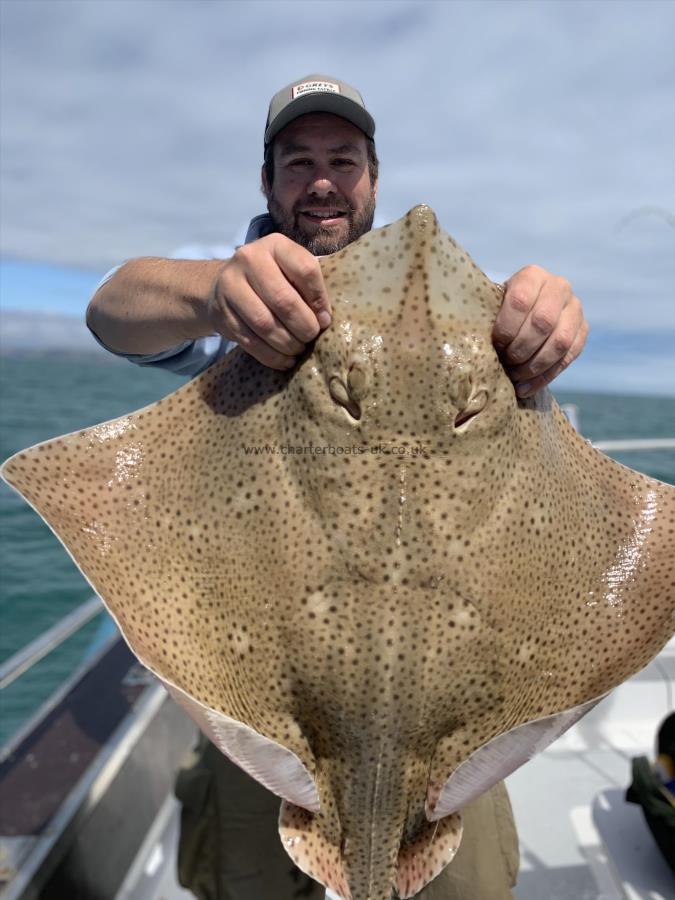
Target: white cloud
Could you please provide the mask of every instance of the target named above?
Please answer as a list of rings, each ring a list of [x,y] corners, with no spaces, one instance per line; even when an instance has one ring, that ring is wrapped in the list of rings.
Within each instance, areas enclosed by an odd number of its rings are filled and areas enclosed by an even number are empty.
[[[3,5],[2,54],[2,250],[5,255],[101,268],[135,255],[168,254],[182,244],[228,242],[263,205],[258,186],[262,130],[269,97],[280,85],[312,70],[337,73],[360,87],[377,120],[378,150],[382,159],[380,205],[395,218],[420,201],[432,204],[444,224],[486,269],[509,272],[531,261],[568,276],[584,301],[593,324],[612,327],[674,326],[675,231],[663,221],[632,221],[616,234],[616,223],[645,205],[675,213],[671,150],[675,143],[675,59],[669,38],[675,28],[675,5],[655,2],[399,2],[281,3],[162,0],[26,1]]]

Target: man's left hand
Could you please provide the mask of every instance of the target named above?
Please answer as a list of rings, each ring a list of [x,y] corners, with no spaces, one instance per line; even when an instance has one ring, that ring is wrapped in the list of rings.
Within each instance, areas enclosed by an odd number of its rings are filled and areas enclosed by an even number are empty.
[[[493,329],[493,341],[507,372],[514,383],[519,398],[528,398],[549,383],[577,357],[584,347],[589,330],[580,301],[575,295],[569,282],[535,265],[527,265],[506,281],[504,299]]]

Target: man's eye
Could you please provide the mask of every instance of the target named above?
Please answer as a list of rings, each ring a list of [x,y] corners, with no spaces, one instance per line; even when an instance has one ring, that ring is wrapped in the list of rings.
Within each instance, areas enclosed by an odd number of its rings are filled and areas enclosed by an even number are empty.
[[[288,164],[293,167],[302,167],[312,165],[311,160],[307,159],[296,159],[298,160],[293,160]]]
[[[345,167],[350,167],[355,165],[354,161],[350,159],[344,158],[334,160],[334,165]]]

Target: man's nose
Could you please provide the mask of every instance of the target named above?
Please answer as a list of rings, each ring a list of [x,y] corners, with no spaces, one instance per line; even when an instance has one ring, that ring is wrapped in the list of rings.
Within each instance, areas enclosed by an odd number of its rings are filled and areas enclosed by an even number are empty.
[[[319,197],[325,197],[335,192],[335,185],[331,178],[325,173],[317,173],[308,186],[308,194]]]

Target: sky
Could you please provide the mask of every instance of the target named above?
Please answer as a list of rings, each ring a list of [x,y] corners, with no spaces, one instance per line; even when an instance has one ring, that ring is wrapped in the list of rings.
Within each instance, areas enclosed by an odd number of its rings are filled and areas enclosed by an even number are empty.
[[[378,209],[380,221],[393,221],[419,202],[430,203],[443,225],[491,277],[504,278],[530,262],[567,277],[584,304],[592,335],[581,359],[562,378],[569,387],[675,394],[675,54],[675,3],[670,0],[543,2],[411,2],[407,0],[227,2],[211,0],[0,0],[0,282],[3,312],[2,341],[89,340],[80,322],[90,293],[108,267],[136,255],[167,255],[186,245],[233,244],[252,216],[265,209],[258,185],[264,123],[270,96],[288,82],[313,72],[335,75],[359,87],[374,118],[381,169]]]

